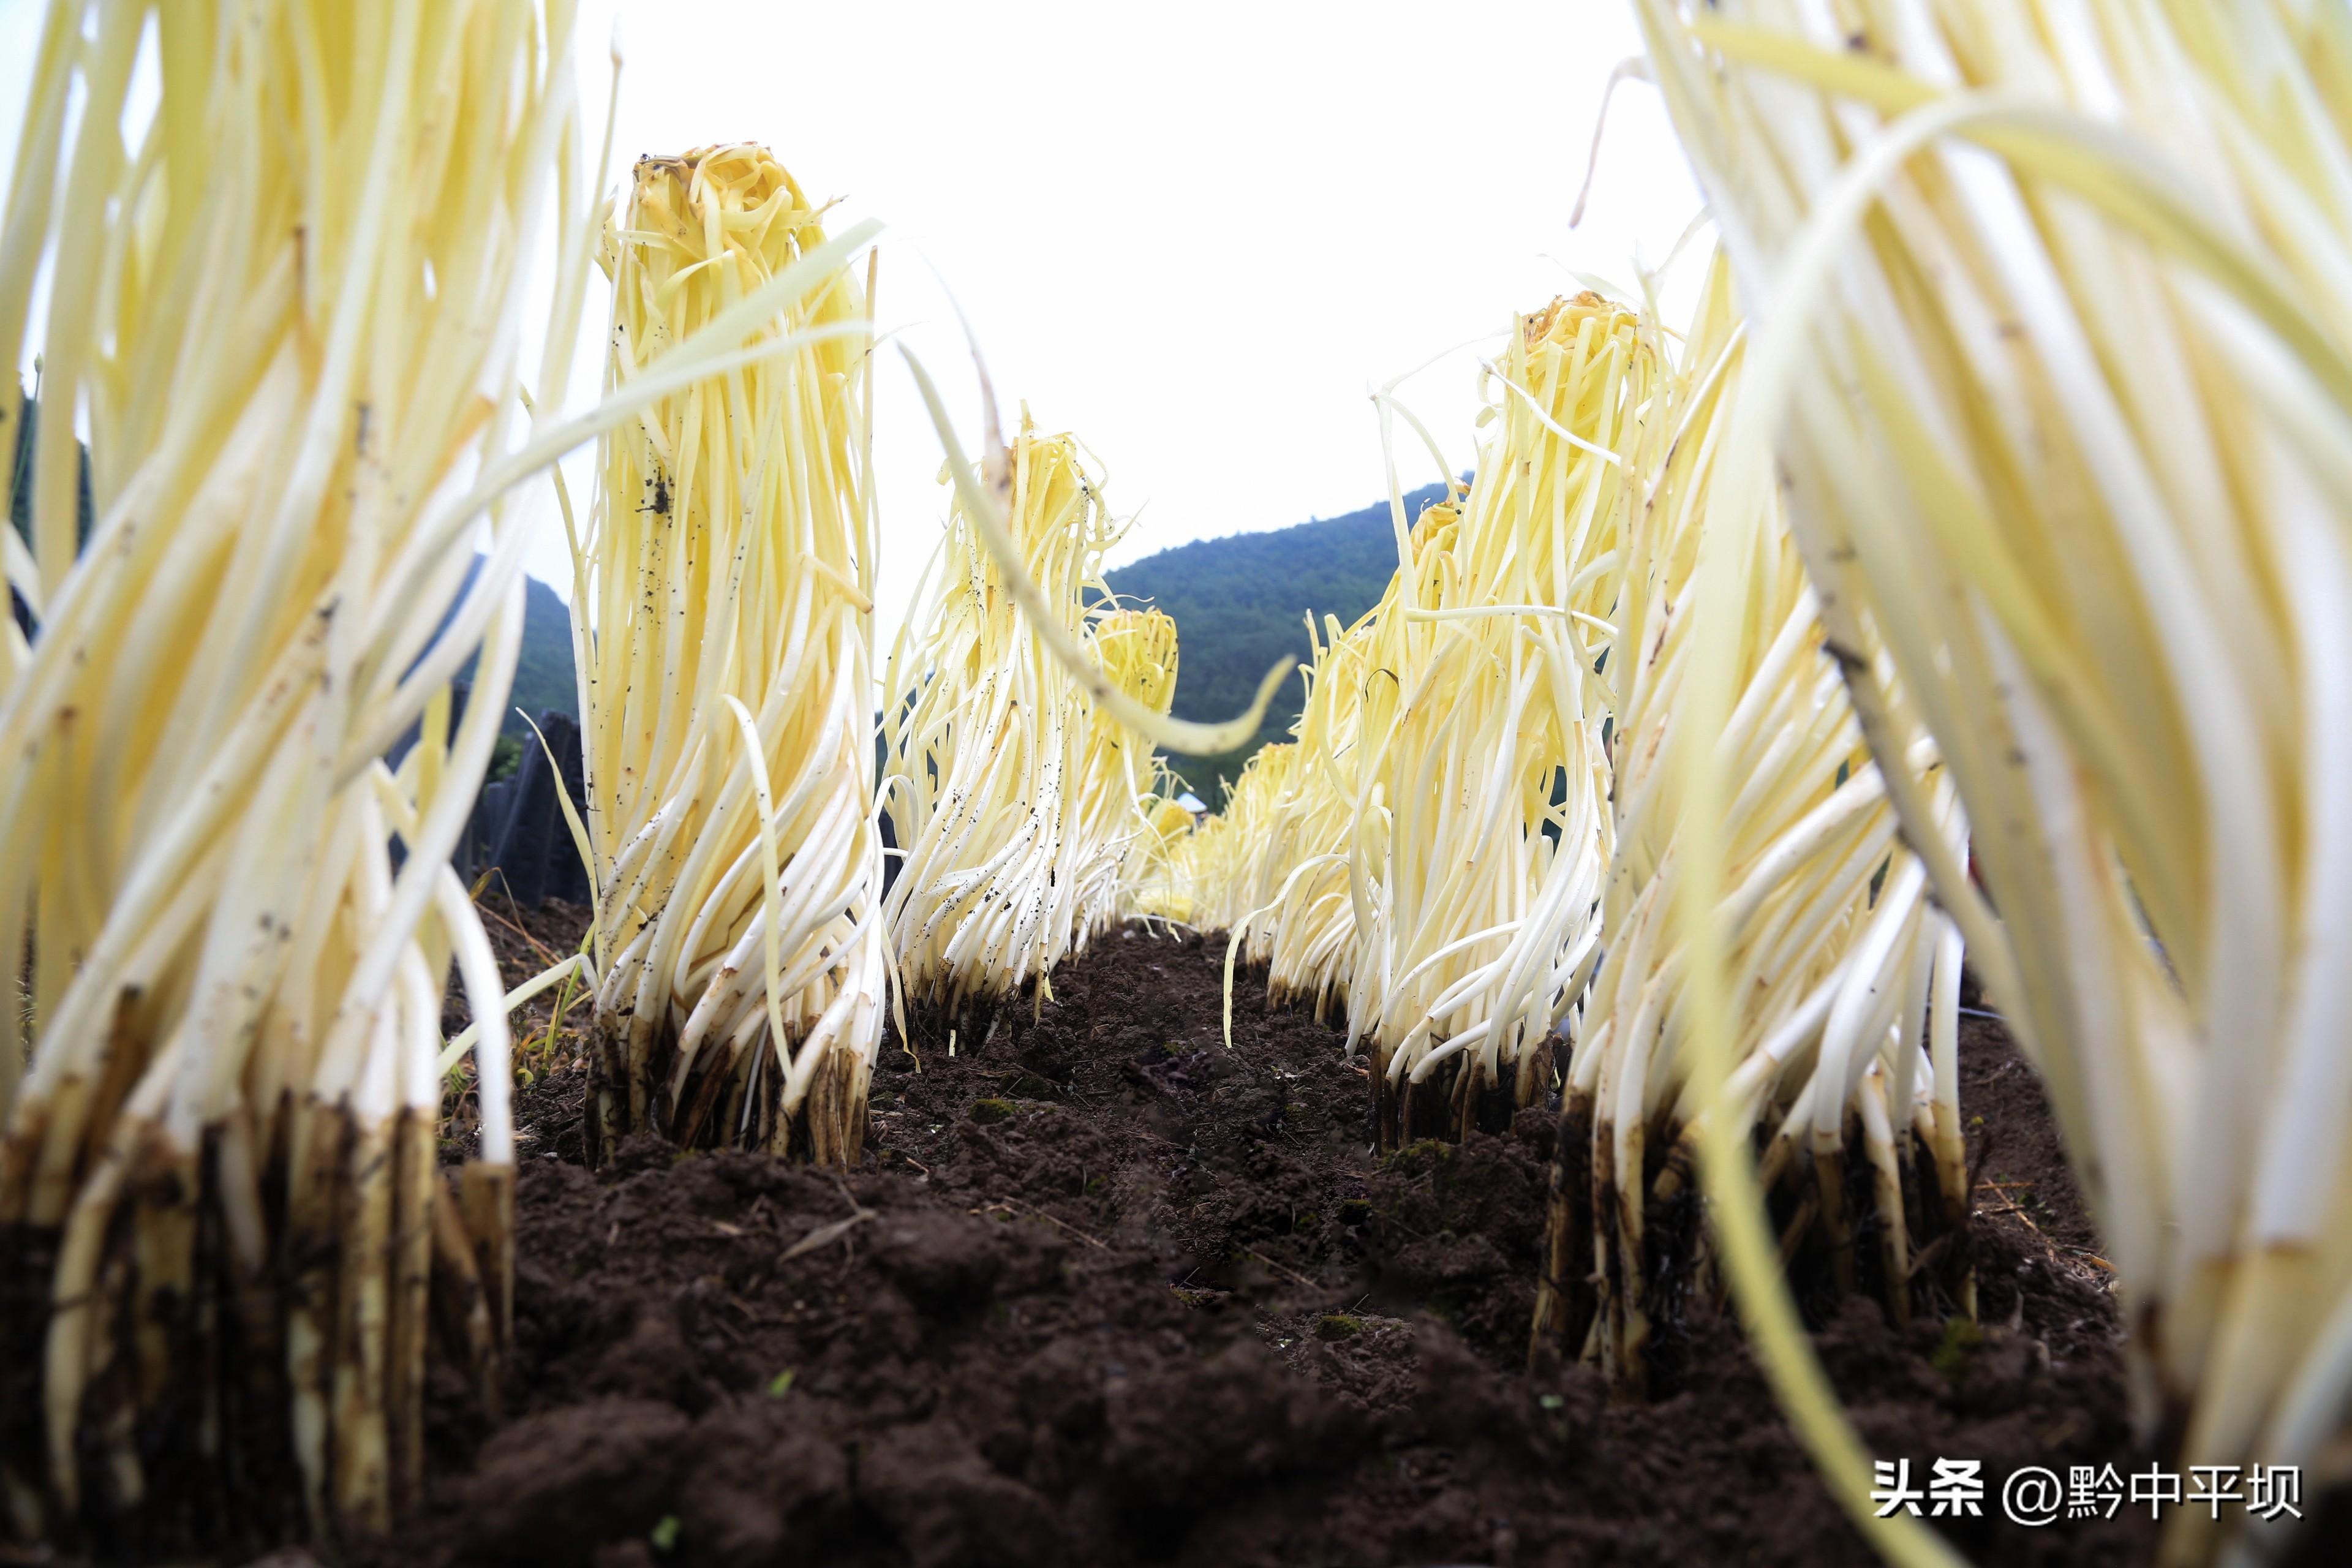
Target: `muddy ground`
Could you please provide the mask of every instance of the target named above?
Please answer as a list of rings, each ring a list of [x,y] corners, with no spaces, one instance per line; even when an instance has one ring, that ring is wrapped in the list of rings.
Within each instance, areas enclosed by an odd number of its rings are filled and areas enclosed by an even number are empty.
[[[402,1531],[398,1562],[677,1565],[1292,1564],[1873,1563],[1876,1557],[1821,1488],[1728,1320],[1680,1324],[1679,1387],[1647,1406],[1615,1405],[1585,1367],[1525,1364],[1552,1117],[1523,1111],[1508,1134],[1373,1157],[1366,1078],[1311,1018],[1242,1004],[1232,1052],[1219,1039],[1219,943],[1127,931],[1055,974],[1053,1001],[945,1036],[926,1026],[884,1047],[866,1159],[847,1176],[635,1141],[603,1175],[578,1164],[582,1075],[563,1041],[520,1103],[520,1268],[509,1422],[494,1432],[453,1388],[436,1408],[432,1504]],[[1979,1458],[1994,1482],[1988,1515],[1948,1524],[1970,1558],[2006,1564],[2145,1563],[2153,1541],[2144,1517],[2021,1529],[1998,1517],[1998,1480],[2015,1466],[2134,1462],[2113,1298],[2032,1078],[1993,1020],[1964,1026],[1964,1109],[1979,1151],[1980,1338],[1923,1323],[1898,1334],[1866,1300],[1827,1308],[1815,1343],[1871,1448],[1881,1458]],[[535,919],[540,946],[568,947],[562,910]]]

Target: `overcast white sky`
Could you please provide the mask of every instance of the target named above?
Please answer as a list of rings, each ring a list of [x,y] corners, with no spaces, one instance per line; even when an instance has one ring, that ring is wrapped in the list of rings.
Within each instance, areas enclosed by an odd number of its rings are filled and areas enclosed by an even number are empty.
[[[885,221],[879,313],[920,352],[976,436],[977,396],[944,280],[975,329],[1009,420],[1025,399],[1043,427],[1075,430],[1103,459],[1113,509],[1142,517],[1113,563],[1191,540],[1326,517],[1378,500],[1386,482],[1369,389],[1577,284],[1575,269],[1631,280],[1633,255],[1660,259],[1699,206],[1654,92],[1629,82],[1612,109],[1598,184],[1581,227],[1567,225],[1607,77],[1638,44],[1622,0],[1454,0],[1440,5],[1202,1],[1180,6],[877,0],[827,6],[697,0],[585,0],[580,61],[583,101],[601,123],[615,17],[625,60],[613,181],[635,155],[737,139],[766,142],[814,195]],[[879,632],[886,647],[945,515],[938,443],[899,364],[887,363],[879,385],[877,458],[884,520]],[[1472,462],[1475,351],[1460,351],[1402,389],[1459,470]],[[43,0],[0,0],[0,172],[12,164]],[[529,569],[568,593],[569,569],[551,509],[534,507],[545,524]],[[1408,486],[1436,477],[1418,445],[1399,454]],[[584,362],[577,399],[593,395],[594,365]]]

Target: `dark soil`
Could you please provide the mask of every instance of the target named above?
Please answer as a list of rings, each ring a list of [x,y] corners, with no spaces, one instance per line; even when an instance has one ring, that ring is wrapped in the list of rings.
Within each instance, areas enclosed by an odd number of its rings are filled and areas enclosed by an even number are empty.
[[[1339,1037],[1298,1014],[1261,1012],[1243,983],[1233,1051],[1220,1043],[1220,942],[1116,932],[1054,977],[1054,1001],[971,1021],[885,1044],[866,1159],[846,1176],[731,1153],[686,1155],[641,1137],[602,1175],[578,1164],[583,1074],[562,1038],[518,1103],[524,1148],[511,1419],[495,1430],[455,1391],[434,1412],[435,1496],[375,1562],[652,1564],[1267,1564],[1874,1563],[1876,1556],[1821,1487],[1727,1317],[1683,1323],[1680,1388],[1650,1405],[1615,1405],[1588,1368],[1525,1365],[1553,1118],[1528,1110],[1507,1133],[1372,1156],[1367,1078],[1341,1060]],[[1926,1477],[1935,1458],[1981,1459],[1990,1517],[1941,1523],[1977,1562],[2138,1564],[2154,1547],[2145,1517],[2019,1528],[2000,1518],[1999,1480],[2019,1465],[2133,1464],[2113,1300],[2032,1076],[1992,1020],[1964,1026],[1964,1106],[1983,1160],[1977,1226],[1982,1331],[1891,1328],[1860,1298],[1820,1325],[1814,1342],[1872,1451]]]
[[[561,1136],[569,1134],[563,1157],[576,1163],[582,1158],[577,1118],[569,1123],[539,1091],[542,1081],[572,1062],[590,1005],[583,984],[576,981],[543,991],[513,1012],[509,1021],[520,1087],[514,1108],[518,1159],[527,1163]],[[475,902],[508,986],[512,988],[549,970],[575,952],[593,913],[587,907],[552,899],[529,909],[519,906],[494,876],[477,891]],[[445,1163],[472,1156],[479,1135],[473,1083],[474,1061],[470,1055],[457,1068],[445,1101],[448,1115],[442,1140]],[[444,1002],[443,1033],[452,1037],[471,1021],[463,991],[453,978]],[[570,1093],[576,1110],[579,1089],[575,1083],[557,1094]],[[561,1024],[550,1030],[560,1000],[564,1009]]]

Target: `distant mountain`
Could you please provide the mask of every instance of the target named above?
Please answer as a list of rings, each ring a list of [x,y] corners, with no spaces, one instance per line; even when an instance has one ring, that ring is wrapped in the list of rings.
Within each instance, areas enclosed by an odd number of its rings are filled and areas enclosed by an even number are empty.
[[[525,617],[520,652],[501,732],[526,742],[531,733],[516,710],[536,717],[551,709],[578,717],[577,687],[568,607],[549,584],[526,575]],[[464,666],[458,678],[471,683],[478,656],[474,656]],[[469,588],[483,559],[478,557],[465,582]]]
[[[524,714],[535,722],[551,709],[577,720],[577,700],[568,609],[548,584],[525,575],[525,620],[518,665],[487,776],[491,781],[508,778],[519,768],[526,750],[536,752],[539,744]],[[453,724],[462,718],[478,662],[478,652],[467,658],[453,682],[457,701],[451,715]],[[436,636],[442,635],[481,569],[485,558],[477,553]],[[420,725],[413,721],[384,755],[395,769],[416,741]]]
[[[1272,531],[1234,535],[1173,547],[1106,575],[1115,594],[1150,601],[1178,622],[1180,663],[1174,709],[1178,718],[1225,720],[1244,710],[1266,668],[1279,657],[1304,661],[1311,653],[1303,616],[1311,610],[1319,626],[1327,613],[1348,626],[1378,603],[1398,564],[1390,506],[1384,501],[1344,515]],[[1219,778],[1233,780],[1258,745],[1287,737],[1302,706],[1304,685],[1294,674],[1276,698],[1255,738],[1233,752],[1204,757],[1169,754],[1170,764],[1213,806],[1222,804]],[[1444,486],[1432,485],[1405,495],[1407,521],[1444,496]]]
[[[510,703],[535,715],[551,708],[578,718],[578,697],[569,609],[551,586],[537,579],[526,577],[525,627]]]

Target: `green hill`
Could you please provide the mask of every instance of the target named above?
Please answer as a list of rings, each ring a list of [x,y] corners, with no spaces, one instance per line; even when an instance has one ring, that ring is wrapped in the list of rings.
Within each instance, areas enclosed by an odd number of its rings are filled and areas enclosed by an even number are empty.
[[[1177,620],[1181,651],[1174,713],[1194,721],[1229,718],[1245,710],[1265,670],[1280,656],[1305,661],[1310,650],[1303,616],[1335,616],[1346,626],[1377,604],[1398,563],[1390,505],[1384,501],[1347,514],[1276,530],[1202,541],[1161,552],[1106,575],[1114,592],[1125,598],[1148,599]],[[1303,683],[1294,676],[1270,709],[1255,738],[1237,750],[1208,758],[1169,754],[1170,764],[1213,806],[1222,800],[1217,780],[1235,778],[1247,757],[1267,741],[1286,739],[1302,703]],[[1443,497],[1443,487],[1433,484],[1404,498],[1408,520]]]
[[[521,742],[531,733],[516,709],[533,717],[551,709],[577,717],[577,689],[568,608],[550,585],[526,575],[525,619],[520,650],[502,732]],[[458,678],[471,682],[478,657],[467,659]],[[469,587],[482,558],[478,557],[465,582]]]
[[[550,708],[577,717],[578,700],[569,609],[548,584],[526,576],[526,612],[521,648],[509,703],[535,716]]]

